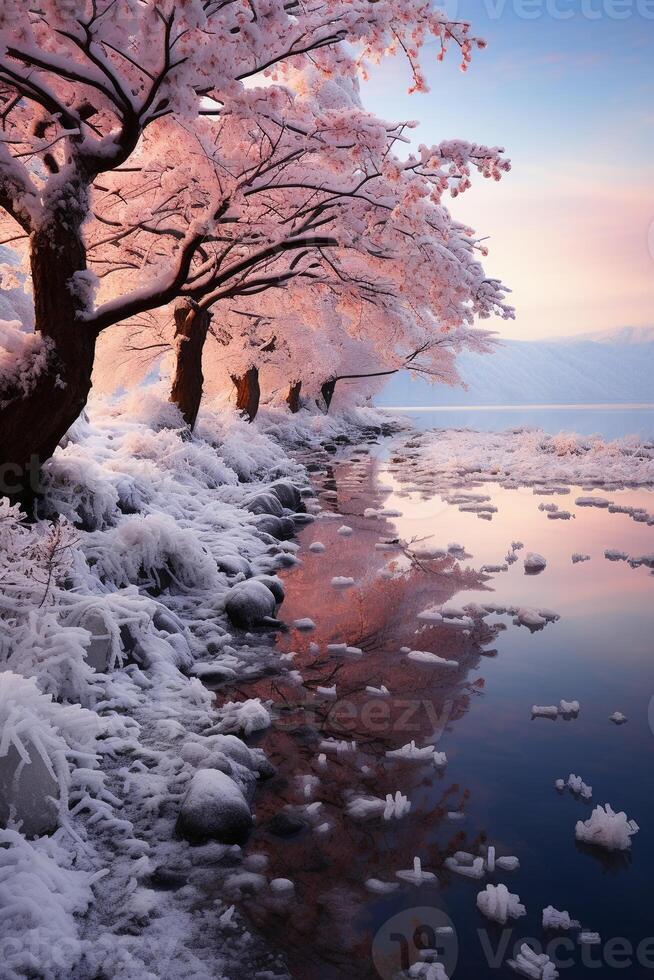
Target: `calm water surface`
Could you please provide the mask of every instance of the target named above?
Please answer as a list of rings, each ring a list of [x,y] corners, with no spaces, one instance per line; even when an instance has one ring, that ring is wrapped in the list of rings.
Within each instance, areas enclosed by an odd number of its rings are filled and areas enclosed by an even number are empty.
[[[554,405],[436,408],[432,407],[392,409],[395,413],[406,414],[417,428],[426,429],[437,427],[468,427],[485,431],[495,431],[518,426],[538,427],[553,435],[562,432],[574,432],[584,435],[601,434],[606,440],[632,435],[649,440],[654,439],[654,405],[608,405]]]
[[[635,951],[654,931],[651,891],[654,853],[653,756],[654,577],[647,568],[605,560],[603,550],[614,547],[635,556],[654,552],[654,528],[634,522],[630,517],[576,506],[577,486],[567,496],[541,497],[528,488],[483,487],[499,510],[490,523],[447,504],[438,492],[405,493],[400,465],[390,465],[388,446],[372,446],[337,461],[326,454],[314,478],[324,506],[343,516],[314,522],[300,535],[302,565],[288,572],[284,620],[310,616],[317,626],[310,634],[292,628],[278,640],[279,652],[296,653],[290,665],[299,675],[261,680],[242,693],[274,700],[278,718],[260,740],[278,769],[256,798],[257,827],[248,851],[267,854],[270,874],[293,879],[297,898],[289,910],[253,898],[244,909],[271,942],[286,951],[293,975],[301,979],[391,977],[419,957],[419,946],[436,945],[452,979],[467,980],[517,976],[504,962],[521,939],[552,940],[541,928],[542,909],[551,904],[601,935],[602,945],[594,947],[559,948],[561,978],[612,977],[610,940],[625,938],[635,953],[616,959],[626,977],[654,977],[654,942]],[[511,616],[493,616],[470,637],[418,621],[418,612],[452,597],[457,605],[488,601],[555,609],[562,618],[535,633],[513,624]],[[597,804],[607,802],[640,824],[630,855],[613,856],[577,845],[573,828]],[[470,881],[447,872],[443,861],[459,849],[478,853],[487,843],[521,860],[520,870]],[[503,930],[486,921],[476,909],[476,894],[488,883],[505,882],[527,908],[527,915]],[[355,821],[343,811],[351,795],[383,796],[398,789],[409,797],[413,809],[399,821]],[[382,539],[464,544],[466,555],[412,567],[402,551],[375,548]],[[516,538],[548,559],[547,569],[539,576],[525,576],[521,559],[506,572],[480,577],[481,565],[500,563]],[[411,867],[415,855],[440,881],[416,887],[405,883],[387,896],[372,895],[364,885],[370,877],[396,883],[395,871]],[[447,754],[447,767],[388,759],[385,753],[414,739]],[[581,713],[572,721],[531,719],[531,705],[557,704],[561,699],[581,701]],[[592,805],[556,791],[554,781],[574,772],[594,787]],[[460,664],[456,670],[408,662],[401,647],[435,652]],[[654,493],[646,490],[607,493],[613,501],[654,510]],[[318,761],[322,738],[356,739],[356,749]],[[299,818],[299,832],[280,838],[271,822],[280,812]],[[538,504],[554,501],[575,515],[570,522],[549,520]],[[360,517],[370,505],[402,513],[379,521]],[[358,661],[326,647],[341,642],[365,651]],[[392,694],[388,701],[369,696],[365,686],[386,684]],[[332,576],[354,577],[356,586],[343,592],[331,587]],[[616,728],[608,718],[617,709],[628,715],[628,724]],[[432,930],[451,922],[455,937],[440,936]],[[572,552],[590,554],[590,562],[573,565]],[[316,692],[336,684],[336,701]],[[350,538],[337,534],[343,522],[354,529]],[[325,543],[324,554],[308,551],[314,541]],[[498,945],[500,966],[488,962]]]

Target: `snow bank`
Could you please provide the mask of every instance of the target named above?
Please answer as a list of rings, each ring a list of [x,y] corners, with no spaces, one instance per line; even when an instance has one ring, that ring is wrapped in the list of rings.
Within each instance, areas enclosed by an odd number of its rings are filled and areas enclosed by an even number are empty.
[[[230,685],[280,662],[267,640],[238,633],[226,612],[229,598],[239,594],[266,596],[266,613],[273,617],[284,593],[274,571],[297,561],[295,542],[281,542],[264,521],[280,521],[292,535],[308,478],[285,447],[317,448],[325,433],[332,437],[373,421],[373,412],[353,413],[351,422],[263,411],[260,424],[248,425],[234,413],[204,410],[196,434],[188,438],[176,408],[152,388],[122,401],[93,401],[45,467],[38,519],[30,523],[0,498],[0,822],[7,824],[0,837],[0,935],[12,937],[12,977],[34,972],[33,950],[51,980],[68,980],[82,960],[89,976],[162,977],[169,969],[171,942],[179,976],[223,975],[227,945],[246,933],[240,915],[221,903],[221,882],[242,876],[237,852],[230,853],[230,869],[216,864],[230,845],[216,842],[191,849],[176,829],[195,839],[242,840],[251,819],[249,804],[258,780],[274,772],[261,750],[247,747],[236,734],[247,736],[270,725],[269,707],[257,699],[216,701],[199,677]],[[194,873],[205,862],[212,865],[211,942],[206,941],[207,923]],[[247,943],[240,951],[243,973],[251,973]],[[257,496],[271,513],[255,513]],[[286,895],[290,889],[276,885],[270,895]],[[42,819],[28,827],[26,813]],[[189,884],[170,889],[170,880]]]

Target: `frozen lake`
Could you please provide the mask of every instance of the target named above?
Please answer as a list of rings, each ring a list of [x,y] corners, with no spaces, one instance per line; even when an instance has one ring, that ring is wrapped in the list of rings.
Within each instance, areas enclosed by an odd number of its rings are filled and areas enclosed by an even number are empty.
[[[429,428],[469,427],[489,431],[495,431],[518,426],[536,426],[552,434],[562,432],[575,432],[585,435],[600,434],[606,439],[635,435],[643,439],[654,440],[654,404],[637,404],[629,405],[607,404],[603,405],[542,405],[446,407],[395,408],[391,410],[408,416],[417,427],[422,429]]]
[[[630,978],[651,977],[654,966],[650,889],[654,849],[653,575],[648,566],[604,558],[606,548],[637,556],[654,553],[654,528],[614,506],[654,512],[654,493],[647,489],[594,490],[573,485],[552,496],[490,482],[468,491],[488,497],[486,519],[451,502],[451,491],[414,483],[407,456],[385,442],[314,461],[314,480],[323,508],[340,516],[323,516],[300,534],[302,564],[286,573],[287,599],[281,611],[290,628],[277,642],[296,675],[262,678],[242,691],[274,701],[277,721],[260,739],[277,770],[255,799],[257,823],[248,851],[268,857],[270,874],[293,879],[298,902],[289,916],[254,896],[243,908],[274,946],[287,952],[292,975],[303,980],[346,977],[392,979],[434,945],[452,980],[481,980],[518,975],[505,965],[523,940],[543,944],[566,979],[606,976],[619,964]],[[445,602],[554,610],[561,618],[533,631],[502,612],[487,616],[468,632],[417,618],[422,611]],[[588,819],[593,807],[607,802],[640,824],[630,853],[610,853],[575,841],[575,822]],[[503,928],[486,920],[476,908],[477,892],[502,882],[521,899],[527,914]],[[489,873],[478,882],[449,871],[445,860],[460,851],[481,856],[491,844],[499,856],[518,856],[520,870]],[[399,792],[411,802],[411,810],[399,819],[355,819],[346,809],[356,799]],[[542,910],[552,904],[601,937],[599,945],[579,945],[577,931],[550,934],[542,929]],[[386,756],[412,741],[447,755],[446,766]],[[532,706],[576,700],[582,705],[577,718],[532,718]],[[577,774],[594,789],[590,803],[555,789],[555,780]],[[396,871],[412,868],[415,856],[438,878],[417,887],[397,878]],[[456,541],[466,550],[435,559],[411,559],[410,554]],[[546,556],[547,568],[539,575],[526,575],[522,560],[528,550]],[[479,576],[483,565],[501,565],[516,540],[525,544],[506,571]],[[450,660],[450,666],[407,658],[410,649]],[[609,497],[613,509],[577,505],[578,498]],[[553,505],[571,512],[570,520],[552,520],[544,508]],[[316,626],[309,633],[292,627],[293,621],[310,615]],[[385,895],[371,890],[370,878],[394,887]],[[608,717],[620,710],[628,723],[615,726]],[[363,517],[366,508],[389,511],[388,516]],[[591,559],[574,564],[573,552]],[[318,541],[325,551],[309,550]]]

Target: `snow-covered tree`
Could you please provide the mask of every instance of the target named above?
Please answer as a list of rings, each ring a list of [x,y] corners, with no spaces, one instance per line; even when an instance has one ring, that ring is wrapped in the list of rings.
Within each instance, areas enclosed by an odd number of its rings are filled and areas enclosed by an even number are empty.
[[[499,150],[451,140],[401,159],[394,150],[405,140],[410,124],[389,124],[365,111],[353,81],[327,78],[315,69],[285,73],[286,84],[251,92],[249,112],[220,114],[216,122],[205,121],[203,148],[188,144],[182,131],[174,151],[151,172],[152,182],[144,193],[139,173],[106,193],[97,210],[102,222],[98,239],[89,246],[90,257],[101,252],[98,268],[121,294],[145,267],[154,266],[187,235],[189,224],[211,194],[229,195],[231,205],[215,234],[208,234],[180,292],[187,305],[175,305],[173,338],[170,326],[158,339],[176,348],[172,397],[192,426],[202,392],[202,359],[205,336],[229,345],[227,361],[238,393],[237,404],[252,417],[258,403],[257,369],[268,355],[306,346],[297,331],[312,335],[312,353],[321,348],[316,328],[334,337],[333,324],[326,323],[319,303],[304,304],[304,322],[284,314],[319,288],[338,297],[338,322],[352,336],[365,336],[396,365],[432,346],[432,335],[470,325],[475,316],[509,315],[500,283],[486,277],[477,255],[484,252],[469,230],[453,220],[442,198],[468,190],[472,169],[497,180],[508,167]],[[137,344],[132,332],[111,339],[108,361],[113,378],[117,356],[162,349],[147,336],[140,319]],[[257,327],[274,318],[276,338],[271,347]],[[330,379],[335,370],[327,357],[322,365],[323,378]],[[274,299],[282,288],[297,299]],[[237,315],[229,303],[239,298]],[[197,166],[188,163],[197,154]]]
[[[217,256],[225,264],[232,252],[206,250],[207,243],[223,243],[222,231],[234,221],[234,195],[245,194],[253,179],[246,160],[233,181],[218,168],[232,119],[240,126],[249,114],[253,126],[284,114],[286,73],[317,72],[320,76],[354,80],[367,59],[377,59],[395,49],[407,54],[415,88],[425,88],[418,60],[422,45],[435,37],[443,49],[452,41],[459,47],[465,68],[475,45],[467,25],[454,22],[422,0],[313,0],[307,4],[284,0],[48,0],[27,9],[21,0],[5,0],[0,11],[0,212],[7,220],[6,243],[23,236],[27,244],[38,344],[25,355],[34,361],[33,369],[22,360],[16,375],[4,372],[0,381],[0,462],[22,470],[33,460],[46,459],[87,401],[98,335],[109,327],[172,302],[182,294],[195,301],[199,293],[206,309],[224,296],[225,287],[246,270],[256,289],[256,269],[268,276],[276,271],[260,264],[288,250],[303,254],[305,232],[322,242],[322,222],[312,213],[304,223],[298,215],[290,247],[280,243],[277,236],[243,259],[245,267],[216,268]],[[168,188],[176,210],[168,214],[162,199],[157,200],[156,258],[145,262],[140,254],[133,287],[108,297],[98,294],[99,274],[113,260],[99,248],[89,252],[93,224],[116,220],[130,238],[142,203],[146,220],[150,215],[148,196],[152,180]],[[120,192],[121,180],[142,190],[115,219],[95,206]],[[174,154],[182,130],[198,150],[177,174],[161,165]],[[337,149],[349,146],[354,128],[342,115],[325,123]],[[218,178],[198,207],[194,180],[177,183],[211,169]],[[161,223],[183,215],[172,234],[161,235]],[[307,141],[311,134],[302,130],[297,136]],[[153,232],[146,221],[143,235]]]

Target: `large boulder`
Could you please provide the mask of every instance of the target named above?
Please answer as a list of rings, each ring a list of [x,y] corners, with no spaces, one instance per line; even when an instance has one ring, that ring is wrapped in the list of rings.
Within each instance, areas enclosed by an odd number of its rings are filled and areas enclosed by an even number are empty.
[[[296,527],[294,522],[291,518],[265,514],[256,515],[255,523],[258,530],[267,534],[279,540],[288,540],[294,537],[296,533]]]
[[[252,573],[252,569],[248,560],[239,555],[230,555],[222,555],[217,560],[217,566],[219,570],[228,576],[235,576],[239,574],[243,574],[247,578],[251,577]]]
[[[278,517],[283,517],[284,508],[278,497],[274,493],[263,492],[252,495],[246,502],[245,509],[256,515],[272,515]]]
[[[289,481],[285,480],[278,480],[269,487],[269,492],[277,497],[284,508],[296,512],[304,509],[304,505],[300,489]]]
[[[225,602],[225,611],[234,625],[246,629],[262,624],[267,619],[275,617],[277,602],[271,590],[263,582],[255,580],[249,580],[238,584],[228,591]]]
[[[252,816],[247,802],[240,788],[228,775],[215,769],[200,769],[193,776],[179,814],[177,824],[177,830],[182,837],[194,843],[202,843],[208,840],[215,840],[227,844],[242,844],[246,840],[252,824]]]
[[[263,583],[272,593],[276,601],[277,605],[281,605],[285,599],[285,591],[283,582],[277,575],[257,575],[255,580]]]
[[[11,815],[20,824],[22,833],[29,838],[41,836],[54,832],[58,824],[58,802],[60,794],[59,785],[36,750],[30,746],[29,763],[23,760],[15,747],[11,744],[6,755],[0,757],[0,826],[6,827]]]

